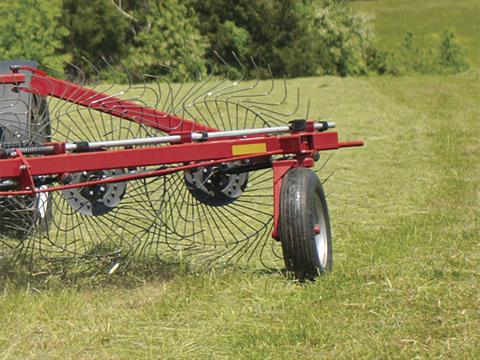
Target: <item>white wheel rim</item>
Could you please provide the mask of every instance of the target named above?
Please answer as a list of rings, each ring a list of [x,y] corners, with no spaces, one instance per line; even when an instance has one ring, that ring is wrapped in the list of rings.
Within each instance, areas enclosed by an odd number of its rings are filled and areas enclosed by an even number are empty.
[[[315,208],[315,219],[314,228],[321,231],[317,234],[315,234],[315,243],[318,259],[321,269],[323,269],[326,267],[328,256],[328,243],[326,226],[326,222],[323,209],[322,203],[319,196],[315,196],[314,204]]]
[[[44,219],[46,217],[48,205],[48,201],[49,193],[45,192],[41,192],[37,194],[37,210],[40,217],[40,219]],[[47,188],[47,187],[48,186],[44,185],[39,188],[39,189],[43,190]]]

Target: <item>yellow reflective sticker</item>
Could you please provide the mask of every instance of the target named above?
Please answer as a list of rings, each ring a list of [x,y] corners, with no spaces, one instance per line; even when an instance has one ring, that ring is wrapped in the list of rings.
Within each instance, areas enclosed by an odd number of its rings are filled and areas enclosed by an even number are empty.
[[[267,152],[267,148],[266,143],[256,143],[252,144],[238,145],[233,145],[232,148],[232,155],[236,156],[241,155],[245,155],[258,153]]]

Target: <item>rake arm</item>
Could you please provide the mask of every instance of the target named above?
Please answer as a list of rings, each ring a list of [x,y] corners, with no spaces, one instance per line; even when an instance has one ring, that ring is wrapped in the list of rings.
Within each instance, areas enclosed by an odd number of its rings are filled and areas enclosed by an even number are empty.
[[[331,122],[300,119],[291,121],[288,125],[270,124],[261,116],[264,111],[270,117],[283,115],[276,110],[268,112],[267,107],[281,104],[261,103],[256,99],[266,94],[254,94],[254,100],[248,100],[242,89],[235,93],[228,85],[220,84],[205,93],[204,112],[199,115],[202,119],[191,116],[189,109],[199,110],[194,100],[191,108],[184,106],[185,117],[144,105],[140,102],[122,98],[123,92],[112,95],[53,77],[31,66],[13,66],[10,73],[0,75],[0,83],[9,94],[29,94],[35,97],[60,99],[79,108],[108,115],[111,120],[110,131],[126,132],[115,139],[104,138],[98,124],[96,140],[76,137],[84,133],[81,124],[76,124],[74,140],[64,135],[64,141],[52,141],[48,135],[44,137],[47,141],[28,143],[0,143],[0,193],[1,211],[35,213],[24,218],[14,217],[17,227],[25,229],[21,234],[26,237],[41,221],[54,223],[56,230],[37,235],[38,242],[30,246],[35,248],[44,242],[58,246],[57,252],[77,251],[55,244],[67,240],[66,232],[70,222],[78,224],[71,229],[84,227],[86,234],[91,231],[87,224],[123,221],[120,238],[130,237],[133,245],[139,237],[146,239],[146,245],[131,251],[147,252],[157,238],[161,238],[166,248],[203,251],[201,244],[219,256],[227,255],[234,257],[243,251],[249,258],[256,250],[255,239],[265,237],[268,231],[278,241],[280,224],[282,180],[292,169],[314,167],[318,152],[363,145],[362,141],[340,142]],[[229,228],[240,234],[234,246],[222,252],[217,250],[216,237],[228,245],[227,232],[233,237],[237,236]],[[73,236],[84,250],[91,241],[82,234]],[[63,221],[49,220],[47,214],[54,205]],[[139,127],[143,136],[136,136],[124,122]],[[225,106],[228,116],[222,119],[219,103]],[[0,223],[0,235],[13,233]],[[248,116],[253,116],[252,126],[242,126]],[[264,194],[266,181],[270,182],[271,195]],[[229,129],[215,125],[224,123],[229,117]],[[262,202],[270,196],[272,205]],[[173,225],[173,217],[183,228]],[[123,122],[117,128],[113,121]],[[162,178],[160,185],[156,186],[155,181]],[[59,129],[64,125],[59,117]],[[10,126],[13,120],[3,120]],[[178,190],[182,195],[171,195]],[[225,98],[221,98],[222,85]],[[230,114],[237,114],[233,121]],[[273,168],[269,176],[264,175]],[[244,117],[238,115],[243,110]]]

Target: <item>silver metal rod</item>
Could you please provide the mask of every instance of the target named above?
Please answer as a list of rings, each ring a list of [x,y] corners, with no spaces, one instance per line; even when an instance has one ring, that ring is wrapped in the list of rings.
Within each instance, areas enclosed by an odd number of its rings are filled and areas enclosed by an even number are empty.
[[[199,141],[209,139],[214,139],[232,137],[236,137],[256,135],[286,133],[290,132],[289,126],[282,126],[278,127],[274,127],[251,129],[224,131],[203,133],[201,132],[192,132],[191,137],[193,141]],[[144,138],[108,141],[94,142],[88,143],[88,149],[94,149],[112,147],[146,145],[152,145],[164,143],[176,143],[182,140],[180,135],[172,135],[167,136]],[[331,122],[319,122],[314,124],[314,128],[317,130],[324,130],[335,127],[335,123]],[[66,143],[66,151],[76,151],[80,146],[74,143]]]
[[[332,128],[335,128],[336,126],[335,122],[325,122],[327,126],[326,125],[326,129],[324,127],[324,123],[322,122],[317,122],[314,124],[314,128],[317,130],[326,130]]]
[[[132,139],[118,140],[109,141],[93,142],[87,144],[90,149],[95,149],[109,147],[127,146],[146,145],[151,145],[163,143],[179,142],[181,139],[181,135],[172,135],[170,136],[155,137],[145,138]],[[66,144],[66,150],[76,150],[78,146],[75,144]],[[71,148],[71,145],[75,145],[75,148]]]

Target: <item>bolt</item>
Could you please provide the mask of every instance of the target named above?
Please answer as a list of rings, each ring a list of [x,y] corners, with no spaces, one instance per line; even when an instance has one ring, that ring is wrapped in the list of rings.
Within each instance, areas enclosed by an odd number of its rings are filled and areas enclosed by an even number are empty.
[[[107,177],[104,173],[102,176],[102,179],[105,179]]]
[[[103,187],[99,187],[101,188],[99,189],[101,192],[105,192],[106,188],[105,190],[105,187],[101,186]]]
[[[82,175],[86,177],[88,175],[87,171],[83,171],[82,174]]]
[[[25,165],[20,165],[20,167],[19,167],[21,171],[23,171],[27,169],[27,166]]]
[[[208,171],[205,167],[203,170],[204,175],[205,174],[209,172]]]
[[[93,196],[94,195],[94,191],[91,190],[89,193],[90,196]]]
[[[315,225],[314,227],[314,231],[315,235],[316,235],[320,234],[321,230],[320,226],[319,225]]]
[[[212,180],[210,179],[208,179],[207,182],[207,184],[212,184]]]
[[[65,183],[70,183],[73,179],[72,175],[70,173],[66,173],[62,176],[61,180]]]

